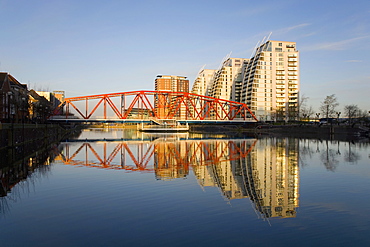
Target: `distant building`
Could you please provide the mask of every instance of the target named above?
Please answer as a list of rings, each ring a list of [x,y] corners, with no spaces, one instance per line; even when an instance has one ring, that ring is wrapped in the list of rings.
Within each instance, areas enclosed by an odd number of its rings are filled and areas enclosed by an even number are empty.
[[[247,104],[256,116],[261,120],[294,120],[298,118],[299,88],[299,54],[295,42],[277,41],[268,40],[257,48],[254,55],[245,66],[242,73],[243,77],[240,101]]]
[[[41,123],[45,121],[49,116],[55,108],[52,102],[50,102],[49,97],[50,95],[45,92],[44,93],[40,92],[36,92],[35,90],[30,90],[29,93],[29,113],[30,119],[32,122]]]
[[[155,90],[158,91],[182,92],[189,92],[189,81],[186,77],[182,76],[164,75],[158,75],[155,81]],[[165,118],[169,113],[169,106],[172,104],[174,99],[170,97],[158,96],[155,101],[155,108],[157,116],[161,118]],[[176,117],[179,118],[185,118],[185,112],[186,114],[185,106],[181,106]]]
[[[182,76],[164,75],[158,75],[156,79],[155,80],[155,90],[158,91],[163,91],[182,92],[189,92],[189,81],[186,77]]]
[[[58,105],[64,101],[65,96],[65,92],[63,91],[55,91],[51,92],[45,91],[36,91],[37,94],[44,97],[47,100],[51,103],[53,108],[55,109]]]
[[[64,102],[65,96],[65,91],[53,91],[52,93],[57,100],[59,100],[59,102]]]

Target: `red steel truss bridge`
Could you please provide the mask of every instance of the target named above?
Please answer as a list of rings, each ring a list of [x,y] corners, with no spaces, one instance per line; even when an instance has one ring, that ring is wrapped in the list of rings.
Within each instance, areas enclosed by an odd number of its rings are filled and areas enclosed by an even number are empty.
[[[90,167],[106,169],[148,172],[157,172],[169,169],[175,171],[189,171],[189,167],[198,166],[217,165],[226,162],[238,161],[247,157],[253,149],[257,141],[256,139],[228,140],[200,140],[162,141],[158,139],[154,141],[142,141],[106,142],[84,142],[64,143],[64,151],[59,151],[55,160],[67,165],[83,167]]]
[[[238,102],[184,92],[154,91],[132,91],[126,92],[94,95],[66,98],[54,111],[51,120],[68,121],[81,121],[86,122],[90,121],[123,122],[137,122],[163,120],[171,119],[185,122],[254,122],[258,121],[256,117],[246,104]]]

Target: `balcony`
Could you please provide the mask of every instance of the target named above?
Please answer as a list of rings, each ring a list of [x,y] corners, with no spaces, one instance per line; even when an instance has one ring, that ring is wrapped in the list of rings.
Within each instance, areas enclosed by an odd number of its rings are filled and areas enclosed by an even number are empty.
[[[288,66],[291,67],[297,67],[298,65],[298,63],[288,63]]]
[[[288,68],[289,71],[297,71],[297,68],[293,67]]]
[[[298,79],[298,76],[288,76],[289,81],[290,80],[294,80]]]
[[[277,70],[276,75],[285,75],[285,71],[278,71]]]
[[[288,58],[292,58],[293,56],[293,58],[297,57],[297,54],[288,54]]]
[[[285,78],[285,76],[277,76],[276,79],[279,80],[284,80]]]
[[[276,85],[276,88],[279,89],[284,89],[285,87],[285,85]]]
[[[288,58],[288,62],[296,62],[299,60],[296,58]]]
[[[281,66],[279,66],[275,68],[277,69],[275,70],[284,70],[285,68]]]

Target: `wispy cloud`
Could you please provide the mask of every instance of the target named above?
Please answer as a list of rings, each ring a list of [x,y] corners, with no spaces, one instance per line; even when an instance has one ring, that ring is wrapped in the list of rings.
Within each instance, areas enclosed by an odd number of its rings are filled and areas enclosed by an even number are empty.
[[[273,33],[280,34],[278,35],[285,34],[296,29],[304,28],[304,27],[312,25],[309,23],[303,23],[301,24],[296,25],[288,27],[287,27],[273,31]]]
[[[331,42],[316,44],[310,47],[308,47],[304,50],[311,50],[309,51],[318,50],[344,50],[349,49],[352,44],[360,40],[362,40],[370,37],[370,36],[363,36],[361,37],[357,37],[349,39],[339,41]]]
[[[317,32],[309,32],[311,33],[306,33],[300,36],[303,37],[309,37],[317,34]]]
[[[285,35],[289,32],[291,32],[291,31],[306,27],[312,25],[309,23],[303,23],[301,24],[300,24],[283,28],[275,30],[273,30],[269,33],[271,33],[271,37]],[[270,34],[266,32],[262,33],[259,33],[253,36],[252,38],[258,40],[256,39],[260,39],[265,36],[267,37]],[[309,34],[312,35],[314,34]],[[273,37],[272,39],[274,39]]]
[[[345,62],[354,63],[359,63],[363,61],[361,60],[348,60]]]

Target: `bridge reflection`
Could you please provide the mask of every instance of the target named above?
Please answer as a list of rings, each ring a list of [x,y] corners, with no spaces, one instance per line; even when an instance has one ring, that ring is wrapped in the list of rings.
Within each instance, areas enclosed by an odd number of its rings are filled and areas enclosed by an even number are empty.
[[[66,165],[130,171],[151,172],[155,174],[156,179],[163,180],[168,180],[188,177],[191,170],[202,187],[212,186],[220,188],[223,196],[229,200],[235,199],[248,198],[253,202],[254,208],[262,218],[279,217],[295,217],[299,201],[299,187],[298,140],[283,139],[197,139],[158,138],[157,140],[109,142],[104,141],[63,143],[64,147],[55,160]]]

